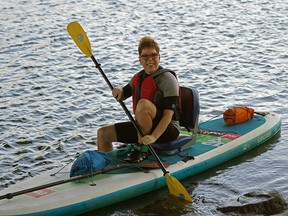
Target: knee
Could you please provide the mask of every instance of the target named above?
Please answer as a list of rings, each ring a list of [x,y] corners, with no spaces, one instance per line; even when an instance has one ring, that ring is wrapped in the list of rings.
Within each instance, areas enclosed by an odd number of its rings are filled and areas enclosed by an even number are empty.
[[[102,140],[103,140],[103,139],[105,136],[105,131],[103,127],[102,127],[98,129],[97,132],[97,139],[100,140],[98,139]]]
[[[106,126],[100,127],[97,131],[97,141],[100,142],[112,142],[117,141],[117,136],[116,131],[114,125],[108,125],[110,126]]]
[[[136,109],[136,113],[139,112],[137,113],[141,112],[141,113],[146,111],[147,112],[151,106],[152,101],[151,103],[149,100],[145,99],[140,99],[137,104]]]

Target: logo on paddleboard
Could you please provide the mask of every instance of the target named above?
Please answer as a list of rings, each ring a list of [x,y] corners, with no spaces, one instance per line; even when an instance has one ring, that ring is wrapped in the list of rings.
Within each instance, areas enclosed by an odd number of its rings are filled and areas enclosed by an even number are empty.
[[[82,34],[79,34],[77,38],[78,42],[82,42],[84,37],[83,36]]]
[[[56,191],[46,188],[45,189],[41,189],[37,191],[32,192],[25,194],[27,195],[34,198],[37,198],[48,195]]]

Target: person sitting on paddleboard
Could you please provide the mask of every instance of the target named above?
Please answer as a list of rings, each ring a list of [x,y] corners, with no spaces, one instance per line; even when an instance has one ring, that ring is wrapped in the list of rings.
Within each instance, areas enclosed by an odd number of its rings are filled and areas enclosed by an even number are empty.
[[[124,160],[131,162],[140,162],[148,156],[148,145],[155,143],[163,143],[172,141],[178,138],[180,130],[179,121],[179,95],[180,87],[176,75],[172,70],[164,69],[160,66],[160,49],[158,43],[153,39],[149,37],[142,37],[138,45],[139,61],[144,69],[134,75],[128,84],[124,88],[116,87],[112,90],[112,94],[118,102],[132,96],[133,104],[133,109],[138,126],[144,136],[142,137],[138,134],[136,129],[131,122],[123,122],[99,128],[97,132],[98,151],[108,152],[113,150],[112,142],[131,143],[138,143],[143,145],[136,145],[132,151]]]

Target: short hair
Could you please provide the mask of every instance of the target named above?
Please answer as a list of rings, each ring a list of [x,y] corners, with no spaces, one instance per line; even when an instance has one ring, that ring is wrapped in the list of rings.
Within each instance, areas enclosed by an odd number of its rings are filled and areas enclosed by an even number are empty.
[[[159,53],[160,51],[159,45],[158,44],[153,38],[145,36],[146,37],[141,38],[139,42],[138,51],[140,57],[141,54],[143,49],[146,48],[155,48],[156,52]]]

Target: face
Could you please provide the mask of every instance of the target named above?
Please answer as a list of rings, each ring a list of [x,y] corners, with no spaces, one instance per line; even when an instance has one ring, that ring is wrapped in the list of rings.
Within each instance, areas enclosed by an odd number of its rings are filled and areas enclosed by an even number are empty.
[[[146,72],[146,73],[150,74],[154,72],[158,69],[160,62],[160,54],[158,53],[157,52],[155,48],[144,48],[142,51],[140,56],[139,57],[139,61],[140,63],[143,67]]]

